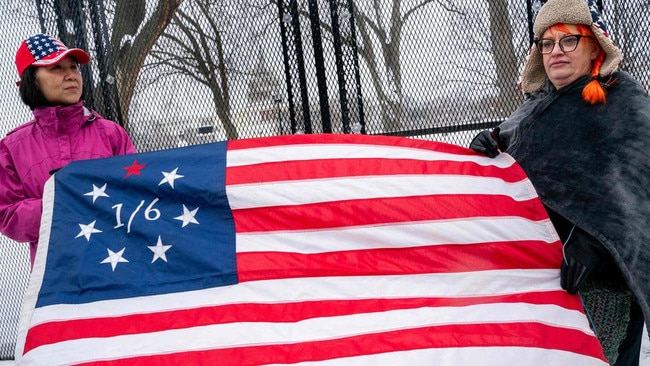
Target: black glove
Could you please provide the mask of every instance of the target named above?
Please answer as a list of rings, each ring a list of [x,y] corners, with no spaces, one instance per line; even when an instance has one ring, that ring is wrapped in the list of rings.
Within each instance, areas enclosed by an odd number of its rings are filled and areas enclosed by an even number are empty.
[[[496,127],[493,131],[487,130],[482,131],[474,137],[469,146],[469,148],[475,151],[486,155],[491,158],[495,157],[500,153],[499,148],[500,144],[498,136],[499,132],[499,127]]]
[[[604,247],[594,238],[578,227],[574,227],[573,231],[568,238],[564,246],[564,258],[561,269],[561,287],[569,293],[574,294],[578,292],[584,283],[585,279],[593,272],[600,272],[604,270],[612,260],[610,255]]]

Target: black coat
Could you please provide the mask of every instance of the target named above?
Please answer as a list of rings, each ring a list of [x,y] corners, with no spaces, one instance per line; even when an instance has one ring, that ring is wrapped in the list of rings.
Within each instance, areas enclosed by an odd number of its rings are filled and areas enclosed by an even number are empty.
[[[590,105],[581,98],[581,91],[590,78],[584,77],[559,90],[550,87],[527,100],[500,128],[500,138],[507,147],[506,152],[513,156],[527,173],[544,204],[594,237],[609,251],[644,313],[646,325],[650,324],[650,101],[646,90],[627,73],[617,72],[607,79],[607,100],[605,104]]]

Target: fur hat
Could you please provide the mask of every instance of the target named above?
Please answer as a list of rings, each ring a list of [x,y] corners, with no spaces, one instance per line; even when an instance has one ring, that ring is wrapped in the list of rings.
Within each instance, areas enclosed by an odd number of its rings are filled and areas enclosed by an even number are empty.
[[[536,18],[533,29],[535,39],[539,39],[548,28],[556,24],[582,24],[590,27],[600,45],[604,50],[606,55],[598,76],[607,76],[616,71],[622,61],[622,54],[620,50],[612,41],[596,4],[594,0],[549,0],[541,8]],[[547,76],[543,65],[542,56],[534,43],[529,51],[520,79],[519,86],[522,91],[526,93],[538,91],[546,84]]]
[[[60,41],[50,35],[44,34],[36,34],[23,41],[16,52],[15,61],[19,77],[21,77],[25,69],[32,65],[41,66],[55,65],[61,61],[65,56],[72,56],[79,64],[85,64],[89,62],[90,58],[87,52],[81,49],[75,48],[68,48]]]

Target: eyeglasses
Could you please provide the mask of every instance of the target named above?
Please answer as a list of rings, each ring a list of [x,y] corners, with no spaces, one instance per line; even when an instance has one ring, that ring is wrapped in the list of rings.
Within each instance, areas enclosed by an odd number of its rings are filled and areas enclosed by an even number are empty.
[[[566,53],[574,51],[577,47],[581,38],[591,38],[590,36],[578,35],[568,35],[561,38],[557,42],[552,39],[541,39],[534,41],[538,49],[541,54],[549,54],[554,50],[555,44],[559,44],[561,50]]]

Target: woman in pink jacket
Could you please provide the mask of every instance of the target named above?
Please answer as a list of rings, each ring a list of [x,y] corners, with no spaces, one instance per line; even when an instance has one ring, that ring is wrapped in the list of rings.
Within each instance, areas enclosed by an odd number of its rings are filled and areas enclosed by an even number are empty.
[[[74,48],[70,49],[50,35],[36,34],[22,42],[16,54],[16,65],[19,76],[19,92],[23,102],[33,111],[34,119],[10,132],[0,142],[0,232],[15,241],[30,243],[30,260],[33,265],[39,234],[44,184],[52,174],[72,161],[135,153],[135,149],[125,130],[115,122],[104,119],[94,111],[87,109],[81,101],[83,86],[79,65],[88,63],[90,58],[84,50]]]

